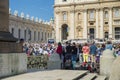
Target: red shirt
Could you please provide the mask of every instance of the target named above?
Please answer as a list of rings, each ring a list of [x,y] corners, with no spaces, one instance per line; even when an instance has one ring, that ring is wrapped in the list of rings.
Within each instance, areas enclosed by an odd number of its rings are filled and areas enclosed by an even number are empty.
[[[84,54],[89,54],[90,50],[88,46],[83,46],[82,50]]]
[[[62,46],[58,46],[56,51],[58,54],[62,54]]]

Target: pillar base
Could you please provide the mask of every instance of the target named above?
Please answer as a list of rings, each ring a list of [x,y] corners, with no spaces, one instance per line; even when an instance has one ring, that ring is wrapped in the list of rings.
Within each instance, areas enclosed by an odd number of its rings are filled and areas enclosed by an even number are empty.
[[[0,42],[17,42],[19,40],[17,38],[13,37],[13,36],[10,32],[0,31]]]

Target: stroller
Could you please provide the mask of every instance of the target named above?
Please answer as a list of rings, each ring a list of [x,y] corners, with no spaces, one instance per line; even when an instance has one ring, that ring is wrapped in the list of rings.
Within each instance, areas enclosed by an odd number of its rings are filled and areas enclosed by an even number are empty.
[[[71,69],[72,67],[72,65],[71,54],[66,54],[64,58],[64,69]]]

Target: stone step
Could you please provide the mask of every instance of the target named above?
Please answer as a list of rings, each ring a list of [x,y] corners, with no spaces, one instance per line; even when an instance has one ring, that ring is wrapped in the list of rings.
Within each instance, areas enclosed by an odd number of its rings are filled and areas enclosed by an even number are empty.
[[[105,76],[96,76],[98,77],[94,80],[106,80],[108,78]]]
[[[97,76],[97,74],[93,73],[88,73],[87,75],[80,79],[78,80],[94,80]]]
[[[6,78],[0,80],[78,80],[87,74],[88,74],[88,71],[78,70],[49,70],[47,71],[41,71],[29,73],[23,74],[18,75]]]

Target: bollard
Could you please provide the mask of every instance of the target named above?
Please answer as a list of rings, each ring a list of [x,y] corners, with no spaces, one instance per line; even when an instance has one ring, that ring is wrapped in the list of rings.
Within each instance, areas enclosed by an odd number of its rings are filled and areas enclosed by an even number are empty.
[[[56,53],[52,54],[51,54],[47,63],[48,67],[47,68],[51,70],[52,69],[61,69],[61,61],[59,55]]]
[[[110,79],[108,80],[120,80],[120,68],[119,70],[120,66],[120,56],[118,56],[115,60],[111,66],[112,66],[110,70],[111,70],[110,77]]]
[[[111,64],[112,66],[114,59],[115,61],[115,57],[113,55],[113,51],[108,49],[107,48],[104,52],[103,50],[103,54],[100,58],[100,75],[104,75],[108,77],[110,76]]]

